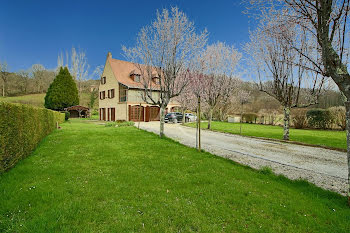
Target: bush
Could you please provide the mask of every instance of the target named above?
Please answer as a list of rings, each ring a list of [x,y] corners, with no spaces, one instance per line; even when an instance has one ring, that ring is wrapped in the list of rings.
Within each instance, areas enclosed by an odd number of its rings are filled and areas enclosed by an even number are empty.
[[[106,122],[105,125],[105,127],[115,127],[117,123],[115,122]]]
[[[247,114],[243,114],[243,120],[247,123],[255,123],[258,117],[257,114],[253,113],[245,113]]]
[[[345,107],[341,106],[337,106],[339,107],[333,107],[329,108],[330,114],[331,114],[333,123],[338,127],[339,127],[343,130],[347,129],[346,128],[346,112]]]
[[[130,126],[134,126],[135,123],[132,121],[117,121],[115,122],[107,122],[105,123],[105,127],[117,127],[115,126],[119,127]]]
[[[322,129],[326,129],[330,127],[332,123],[332,118],[331,114],[329,110],[321,109],[312,109],[308,111],[307,111],[306,115],[307,117],[309,126],[313,128]]]
[[[293,126],[297,129],[301,129],[306,128],[308,124],[308,120],[306,115],[307,111],[306,109],[293,109],[291,113],[291,115]]]
[[[126,121],[122,122],[116,124],[120,127],[125,126],[134,126],[135,123],[132,121]]]
[[[59,73],[51,84],[46,94],[45,99],[45,107],[49,109],[61,111],[68,107],[74,106],[79,104],[79,100],[78,91],[76,84],[69,72],[67,67],[63,68],[61,67]]]
[[[69,120],[70,116],[70,112],[66,111],[64,112],[65,116],[65,121]]]
[[[56,122],[60,123],[64,122],[64,114],[43,108],[39,108],[27,105],[0,102],[0,173],[14,166],[17,162],[30,154],[42,139],[53,131],[56,127]]]

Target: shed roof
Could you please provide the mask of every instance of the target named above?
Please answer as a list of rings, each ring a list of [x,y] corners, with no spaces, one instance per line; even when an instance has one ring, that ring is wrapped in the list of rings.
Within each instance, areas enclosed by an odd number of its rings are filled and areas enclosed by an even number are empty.
[[[90,108],[79,105],[76,105],[74,106],[73,106],[65,108],[66,111],[75,110],[79,111],[78,110],[84,111],[85,110],[90,110],[88,109]]]

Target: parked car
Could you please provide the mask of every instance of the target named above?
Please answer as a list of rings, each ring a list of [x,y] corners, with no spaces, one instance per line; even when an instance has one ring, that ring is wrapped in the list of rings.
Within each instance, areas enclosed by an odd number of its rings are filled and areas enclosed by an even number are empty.
[[[177,112],[171,112],[165,115],[165,123],[171,122],[174,123],[182,122],[183,116],[181,113]]]
[[[197,116],[191,113],[185,113],[185,121],[188,122],[195,122],[197,120]]]

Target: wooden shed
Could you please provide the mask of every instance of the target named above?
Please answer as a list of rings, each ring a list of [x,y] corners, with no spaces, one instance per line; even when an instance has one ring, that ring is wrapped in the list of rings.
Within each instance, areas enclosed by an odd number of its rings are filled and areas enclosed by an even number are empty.
[[[66,108],[65,107],[65,111],[68,111],[70,114],[70,118],[87,118],[89,115],[89,110],[91,110],[87,107],[82,106],[78,105],[74,106],[73,106]]]

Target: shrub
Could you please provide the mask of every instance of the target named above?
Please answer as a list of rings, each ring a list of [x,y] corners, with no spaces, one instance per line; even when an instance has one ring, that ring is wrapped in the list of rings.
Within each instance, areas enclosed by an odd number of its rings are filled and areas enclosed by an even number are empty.
[[[115,122],[106,122],[105,125],[105,127],[115,127],[117,123]]]
[[[69,120],[70,116],[70,112],[66,111],[64,112],[65,116],[65,121]]]
[[[343,130],[347,129],[346,128],[346,112],[345,107],[341,106],[337,106],[339,107],[333,107],[329,108],[330,113],[334,124],[339,127]]]
[[[132,121],[126,121],[122,122],[116,124],[120,127],[127,126],[134,126],[135,123]]]
[[[134,126],[135,123],[132,121],[117,121],[115,122],[107,122],[105,123],[105,127],[113,127],[117,126],[119,127],[130,126]]]
[[[43,108],[39,108],[28,105],[0,102],[0,173],[12,167],[20,160],[29,155],[43,138],[53,131],[56,127],[56,122],[60,123],[64,122],[64,114]]]
[[[243,114],[243,120],[247,123],[253,123],[253,122],[255,123],[258,117],[257,114],[253,113],[247,113]]]
[[[59,73],[51,84],[46,94],[45,99],[45,107],[49,109],[63,111],[65,108],[80,104],[79,101],[78,90],[76,84],[69,72],[67,67],[63,68],[61,67]]]
[[[309,126],[313,128],[324,129],[326,129],[330,127],[332,123],[332,118],[329,110],[321,109],[310,109],[312,110],[308,110],[306,114],[308,121]]]
[[[291,113],[292,113],[291,115],[293,126],[297,129],[302,129],[307,127],[308,123],[307,116],[306,117],[307,110],[305,109],[293,109]]]

